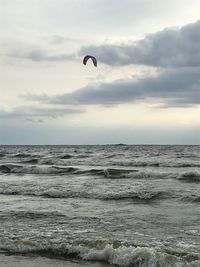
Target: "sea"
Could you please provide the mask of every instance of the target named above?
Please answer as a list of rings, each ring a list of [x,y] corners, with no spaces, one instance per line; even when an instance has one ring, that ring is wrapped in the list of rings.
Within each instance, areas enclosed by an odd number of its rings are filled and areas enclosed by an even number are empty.
[[[200,267],[200,146],[148,145],[135,145],[115,144],[117,145],[71,146],[0,146],[0,267],[40,266],[77,267],[83,266],[96,267],[122,266],[127,267]]]

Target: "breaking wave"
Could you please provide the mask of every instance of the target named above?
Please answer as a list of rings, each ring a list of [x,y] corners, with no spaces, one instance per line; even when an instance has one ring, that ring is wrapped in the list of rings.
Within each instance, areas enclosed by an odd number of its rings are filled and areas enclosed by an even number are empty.
[[[0,165],[0,172],[3,173],[10,174],[8,173],[29,174],[65,174],[70,173],[78,175],[96,175],[108,178],[114,179],[118,179],[124,178],[131,179],[154,179],[167,178],[172,174],[163,172],[141,171],[133,169],[108,168],[104,169],[105,168],[83,168],[83,169],[72,167],[62,167],[54,165],[55,166],[41,165],[37,165],[37,159],[30,159],[32,160],[25,161],[24,160],[23,165],[15,164],[4,164]]]
[[[171,178],[185,181],[190,182],[200,182],[200,173],[196,171],[189,171],[180,173],[159,171],[145,170],[130,169],[120,168],[108,168],[104,169],[103,167],[97,168],[83,167],[85,168],[67,166],[63,166],[51,165],[53,166],[45,165],[37,165],[38,159],[31,159],[23,162],[25,164],[4,164],[0,165],[0,173],[9,174],[21,174],[50,175],[64,174],[83,175],[92,175],[104,178],[111,179],[166,179]]]
[[[59,174],[72,173],[76,171],[78,169],[71,167],[64,167],[50,166],[52,167],[46,166],[29,166],[23,165],[7,164],[3,164],[5,165],[0,165],[0,172],[5,173],[11,173],[30,174]]]
[[[114,168],[116,169],[109,168],[107,169],[105,169],[104,172],[105,177],[110,178],[123,178],[148,179],[156,179],[169,178],[173,176],[175,175],[170,173],[164,172],[157,172],[149,170],[150,171],[143,171],[127,169],[120,169]]]
[[[185,253],[176,253],[174,250],[171,254],[169,251],[162,250],[157,248],[130,246],[123,245],[119,242],[115,242],[110,244],[105,241],[101,240],[97,240],[94,242],[83,242],[86,244],[68,244],[60,242],[56,243],[38,242],[26,239],[23,240],[17,239],[11,242],[7,240],[1,243],[0,247],[4,252],[8,251],[13,254],[20,253],[26,254],[33,253],[44,256],[59,257],[63,257],[67,259],[76,259],[87,261],[97,261],[106,263],[121,267],[191,267],[199,267],[200,262],[199,255]]]

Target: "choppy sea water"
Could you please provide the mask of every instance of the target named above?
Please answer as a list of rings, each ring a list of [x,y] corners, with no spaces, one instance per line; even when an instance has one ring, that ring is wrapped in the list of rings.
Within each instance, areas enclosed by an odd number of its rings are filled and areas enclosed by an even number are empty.
[[[84,265],[93,266],[173,267],[200,267],[200,146],[146,146],[109,145],[105,146],[0,146],[0,254],[24,257],[45,257],[54,260],[66,261],[66,266]],[[72,265],[67,265],[70,261]]]

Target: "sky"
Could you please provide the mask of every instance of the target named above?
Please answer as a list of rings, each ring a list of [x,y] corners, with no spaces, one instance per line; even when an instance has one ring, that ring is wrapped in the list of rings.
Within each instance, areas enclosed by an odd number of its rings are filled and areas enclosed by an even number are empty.
[[[122,0],[0,0],[0,144],[4,145],[45,144],[114,144],[118,143],[135,144],[200,144],[200,0],[194,0]],[[89,60],[86,66],[82,64],[83,57],[88,54],[95,56],[98,62],[97,69]]]

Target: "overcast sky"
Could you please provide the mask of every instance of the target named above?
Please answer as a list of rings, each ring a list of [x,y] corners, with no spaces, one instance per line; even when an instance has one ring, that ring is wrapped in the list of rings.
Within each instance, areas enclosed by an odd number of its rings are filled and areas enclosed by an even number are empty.
[[[139,144],[200,144],[200,0],[194,0],[122,0],[0,0],[0,140],[0,144],[101,144],[116,143]],[[89,60],[86,66],[82,64],[83,56],[88,54],[95,55],[99,63],[96,69]]]

